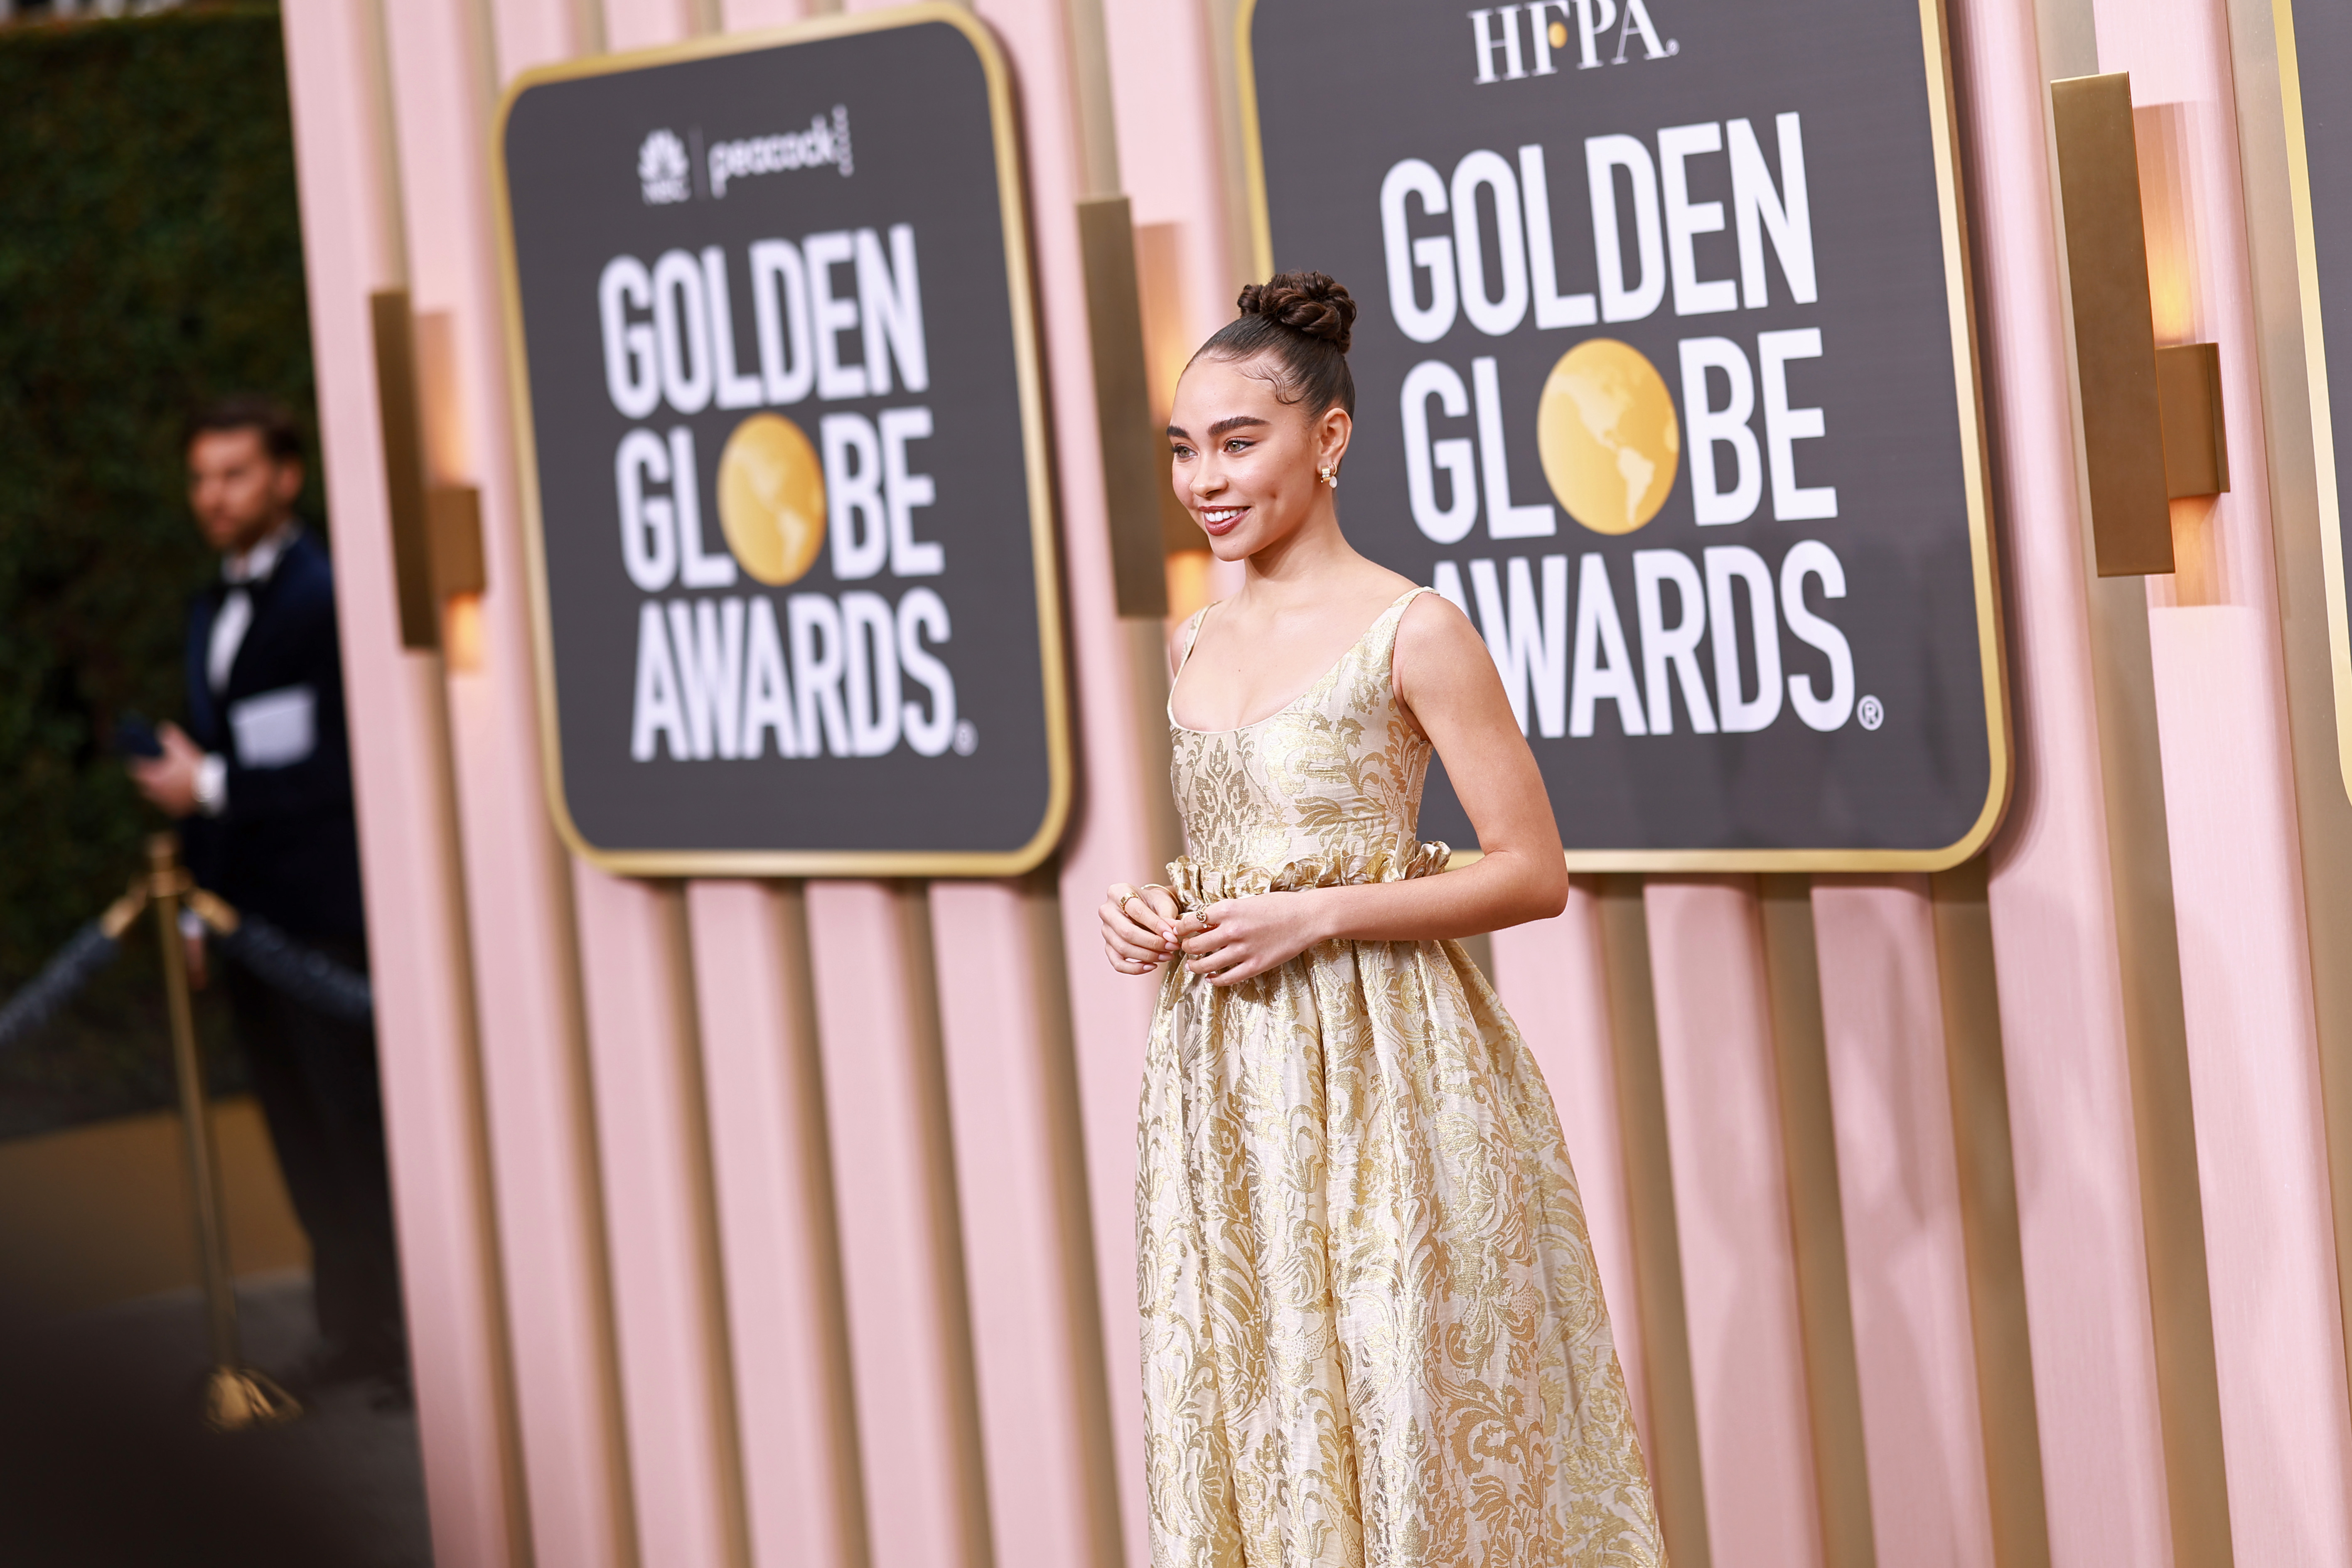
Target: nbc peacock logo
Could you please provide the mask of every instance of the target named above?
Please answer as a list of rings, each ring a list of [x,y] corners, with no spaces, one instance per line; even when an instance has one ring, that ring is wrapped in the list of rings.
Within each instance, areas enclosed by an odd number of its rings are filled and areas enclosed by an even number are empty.
[[[645,204],[660,205],[685,202],[690,198],[689,163],[685,146],[675,132],[666,128],[654,131],[646,137],[638,153],[636,168]]]

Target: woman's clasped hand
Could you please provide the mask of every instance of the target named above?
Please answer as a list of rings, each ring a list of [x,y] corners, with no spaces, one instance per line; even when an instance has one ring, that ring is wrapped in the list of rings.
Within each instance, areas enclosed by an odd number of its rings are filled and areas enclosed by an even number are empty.
[[[1183,939],[1182,921],[1175,897],[1167,889],[1153,884],[1141,888],[1121,882],[1111,885],[1098,911],[1107,954],[1114,970],[1132,976],[1147,973],[1175,956]]]
[[[1222,900],[1195,914],[1183,914],[1170,891],[1159,886],[1114,883],[1098,911],[1108,961],[1118,973],[1140,975],[1181,956],[1188,972],[1220,984],[1232,984],[1271,970],[1330,936],[1318,920],[1318,900],[1311,891],[1271,893]]]

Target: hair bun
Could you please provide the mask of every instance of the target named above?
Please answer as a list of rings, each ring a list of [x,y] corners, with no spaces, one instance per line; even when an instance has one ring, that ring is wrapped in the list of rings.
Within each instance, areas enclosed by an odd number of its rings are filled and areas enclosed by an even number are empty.
[[[1236,302],[1242,315],[1265,317],[1309,337],[1328,342],[1343,354],[1349,350],[1357,306],[1346,287],[1318,270],[1277,273],[1265,283],[1244,285]]]

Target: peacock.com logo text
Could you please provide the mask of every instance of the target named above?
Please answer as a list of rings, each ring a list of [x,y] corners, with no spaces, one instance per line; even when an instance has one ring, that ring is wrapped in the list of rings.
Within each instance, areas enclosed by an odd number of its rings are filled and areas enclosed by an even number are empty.
[[[845,179],[856,172],[846,105],[835,104],[828,114],[813,115],[806,130],[713,142],[700,157],[704,166],[706,192],[711,200],[725,200],[730,185],[747,177],[818,168],[835,169]],[[696,159],[675,131],[665,127],[647,133],[637,153],[636,172],[644,202],[650,205],[687,202],[695,195],[692,174]],[[688,132],[698,148],[702,142],[699,128]]]

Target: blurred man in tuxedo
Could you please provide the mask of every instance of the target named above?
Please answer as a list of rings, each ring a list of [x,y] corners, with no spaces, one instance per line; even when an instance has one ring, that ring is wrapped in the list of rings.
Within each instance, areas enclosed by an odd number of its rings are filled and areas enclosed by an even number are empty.
[[[189,863],[201,884],[328,957],[364,971],[365,937],[332,579],[326,550],[294,514],[304,477],[300,433],[289,412],[266,399],[238,396],[210,406],[189,423],[185,450],[191,505],[205,541],[223,557],[219,578],[193,603],[186,648],[187,727],[161,726],[162,755],[132,763],[133,778],[151,802],[183,822]],[[404,1387],[405,1360],[373,1026],[325,1014],[235,967],[224,974],[235,1022],[294,1206],[311,1243],[320,1347],[298,1378],[316,1385],[373,1377]],[[192,973],[205,983],[201,931],[190,934]]]

